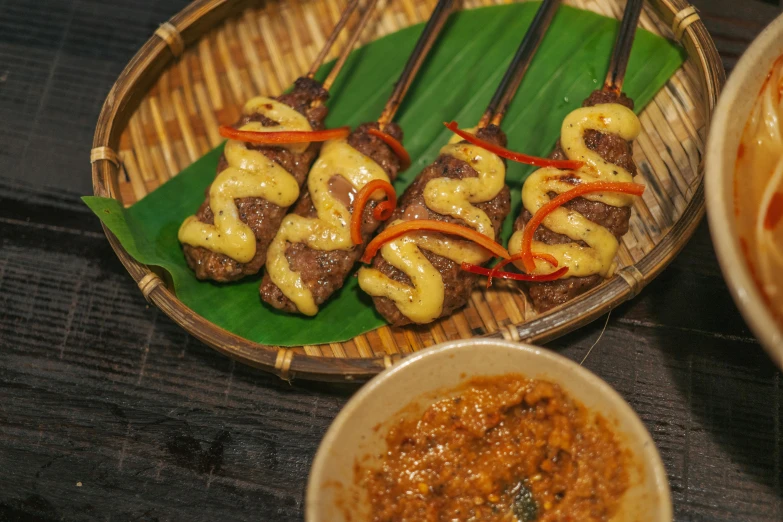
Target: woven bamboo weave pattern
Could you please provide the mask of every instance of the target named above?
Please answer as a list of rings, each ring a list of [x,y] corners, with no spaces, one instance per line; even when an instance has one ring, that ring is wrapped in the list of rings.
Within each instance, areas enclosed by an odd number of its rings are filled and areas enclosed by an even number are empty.
[[[117,149],[121,164],[118,197],[127,206],[139,200],[220,143],[218,125],[234,123],[244,102],[255,94],[278,94],[309,67],[339,16],[345,0],[292,0],[243,3],[244,10],[208,30],[164,70],[125,125]],[[619,255],[620,268],[635,265],[651,253],[684,214],[695,197],[702,197],[700,168],[709,111],[714,100],[705,99],[703,70],[691,56],[641,114],[642,132],[635,144],[634,157],[648,190],[635,205],[628,234],[624,237]],[[537,316],[515,285],[501,282],[489,290],[475,290],[466,310],[428,326],[399,328],[384,327],[346,342],[294,348],[291,353],[280,351],[276,368],[280,374],[282,360],[296,368],[296,359],[305,356],[344,358],[381,358],[378,370],[384,367],[383,356],[409,353],[442,341],[493,334],[519,339],[517,329]],[[436,0],[382,0],[360,39],[359,45],[426,19],[433,8]],[[656,6],[671,9],[667,23],[649,9],[642,14],[641,27],[673,40],[671,22],[683,1],[664,0]],[[616,0],[569,0],[564,3],[619,18],[625,4]],[[466,0],[462,4],[465,9],[512,2],[500,0]],[[348,26],[350,30],[358,17],[353,17]]]

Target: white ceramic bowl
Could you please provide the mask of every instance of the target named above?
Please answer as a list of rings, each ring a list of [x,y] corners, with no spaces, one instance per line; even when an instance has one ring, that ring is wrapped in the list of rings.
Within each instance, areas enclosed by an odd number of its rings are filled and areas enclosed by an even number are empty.
[[[740,139],[750,112],[763,83],[776,59],[783,54],[783,15],[771,23],[754,41],[739,61],[727,82],[713,116],[706,152],[705,179],[706,205],[712,238],[722,271],[734,299],[748,325],[778,365],[783,369],[783,333],[764,303],[761,293],[754,282],[739,243],[734,211],[734,173]]]
[[[383,427],[399,410],[414,402],[425,408],[439,397],[422,400],[422,396],[440,390],[454,389],[468,378],[517,373],[558,383],[566,392],[583,403],[590,410],[598,412],[613,423],[623,444],[633,455],[633,465],[629,467],[631,486],[622,499],[619,511],[612,521],[621,522],[671,522],[672,507],[666,474],[654,443],[643,424],[631,408],[609,385],[587,370],[568,359],[547,350],[528,345],[493,339],[474,339],[446,343],[418,353],[373,378],[347,403],[325,435],[312,466],[306,499],[306,522],[348,522],[344,512],[349,509],[351,522],[368,521],[368,503],[363,491],[354,486],[354,464],[357,459],[369,454],[374,455],[384,448],[386,431]]]

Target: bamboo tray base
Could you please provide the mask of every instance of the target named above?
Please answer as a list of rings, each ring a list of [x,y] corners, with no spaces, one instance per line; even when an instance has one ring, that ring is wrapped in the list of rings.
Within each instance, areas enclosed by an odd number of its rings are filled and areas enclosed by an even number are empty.
[[[641,27],[668,38],[680,38],[688,53],[688,60],[640,115],[643,130],[634,147],[634,158],[650,190],[635,204],[629,232],[622,240],[619,274],[600,287],[561,308],[539,317],[515,285],[506,283],[474,291],[468,308],[432,325],[400,328],[383,327],[344,343],[286,348],[262,346],[221,330],[184,307],[163,282],[166,276],[134,261],[107,229],[107,237],[147,298],[199,339],[240,361],[272,371],[283,377],[322,380],[365,380],[404,355],[447,340],[485,336],[544,343],[593,320],[620,303],[635,296],[682,248],[703,215],[702,158],[709,116],[724,80],[724,73],[712,41],[694,9],[681,0],[657,0],[642,14]],[[115,197],[130,206],[222,142],[217,126],[237,121],[244,101],[258,93],[279,93],[309,66],[341,12],[343,0],[298,0],[266,2],[199,0],[164,25],[132,60],[108,97],[97,126],[92,160],[95,195]],[[380,6],[361,39],[362,44],[426,19],[436,1],[388,0]],[[615,0],[569,0],[564,3],[620,18],[624,4]],[[501,0],[465,0],[463,9],[506,3]]]

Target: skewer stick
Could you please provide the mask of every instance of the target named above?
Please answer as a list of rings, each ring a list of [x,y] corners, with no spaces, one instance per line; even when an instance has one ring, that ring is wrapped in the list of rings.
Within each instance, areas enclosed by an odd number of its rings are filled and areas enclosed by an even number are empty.
[[[308,78],[312,79],[322,64],[345,26],[351,15],[357,8],[360,0],[351,0],[342,13],[337,23],[334,27],[326,42],[313,62],[310,69],[307,74]]]
[[[341,53],[322,85],[325,90],[329,90],[346,61],[359,37],[363,29],[367,24],[378,1],[379,0],[368,0],[363,12],[362,17],[358,23]]]
[[[628,0],[627,2],[611,59],[609,69],[603,89],[619,95],[621,92],[634,39],[637,26],[643,6],[643,0]]]
[[[559,0],[544,0],[536,14],[506,72],[479,123],[479,128],[483,128],[490,122],[496,125],[500,124],[522,80],[532,61],[534,56],[550,25],[553,17],[559,6]]]
[[[392,120],[419,69],[438,36],[452,10],[454,0],[439,0],[420,36],[415,47],[406,64],[378,120],[381,129]]]

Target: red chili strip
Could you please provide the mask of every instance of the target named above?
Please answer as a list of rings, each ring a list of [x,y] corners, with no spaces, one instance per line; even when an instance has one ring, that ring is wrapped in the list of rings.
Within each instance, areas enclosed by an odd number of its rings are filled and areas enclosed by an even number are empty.
[[[351,223],[350,227],[352,240],[354,244],[359,244],[363,243],[362,233],[362,219],[365,207],[374,192],[381,190],[385,192],[387,200],[380,202],[373,211],[373,217],[379,221],[384,221],[390,218],[396,206],[397,199],[395,190],[391,184],[382,180],[373,180],[366,184],[359,192],[354,203],[354,209],[351,218]]]
[[[498,263],[491,269],[491,273],[488,275],[487,282],[487,288],[491,288],[493,277],[506,265],[522,259],[522,253],[511,256],[509,259],[503,260]],[[533,253],[534,259],[539,259],[544,261],[557,268],[559,264],[556,258],[550,254],[542,253]]]
[[[383,245],[407,233],[421,230],[439,232],[451,235],[455,235],[474,242],[496,256],[506,259],[510,256],[505,248],[493,240],[471,228],[451,223],[433,220],[410,220],[388,227],[369,243],[361,260],[364,263],[369,263]]]
[[[350,127],[346,126],[333,129],[329,129],[316,131],[292,131],[266,132],[239,130],[229,126],[220,126],[219,131],[220,135],[226,138],[250,143],[261,144],[278,144],[297,143],[320,142],[332,139],[338,139],[347,137],[350,133]]]
[[[471,143],[487,150],[499,156],[517,162],[542,167],[550,167],[567,170],[576,170],[583,166],[584,162],[571,160],[556,160],[537,157],[515,152],[481,139],[469,133],[459,129],[458,124],[453,121],[444,124],[448,129],[467,141]]]
[[[560,278],[568,272],[568,267],[561,268],[549,274],[538,275],[536,274],[523,274],[510,272],[498,271],[464,262],[460,265],[462,270],[480,275],[498,277],[505,279],[510,279],[519,281],[536,282],[541,282],[552,281]]]
[[[526,225],[524,229],[520,254],[526,271],[531,272],[536,269],[531,247],[535,232],[546,216],[562,205],[576,198],[589,193],[600,192],[613,192],[624,193],[641,196],[646,188],[642,185],[628,182],[600,182],[585,183],[557,196],[544,205],[537,211]]]
[[[401,164],[400,166],[400,170],[405,171],[411,164],[411,159],[409,154],[402,144],[399,141],[389,134],[377,129],[372,128],[368,130],[368,134],[378,137],[388,145],[399,159]]]

